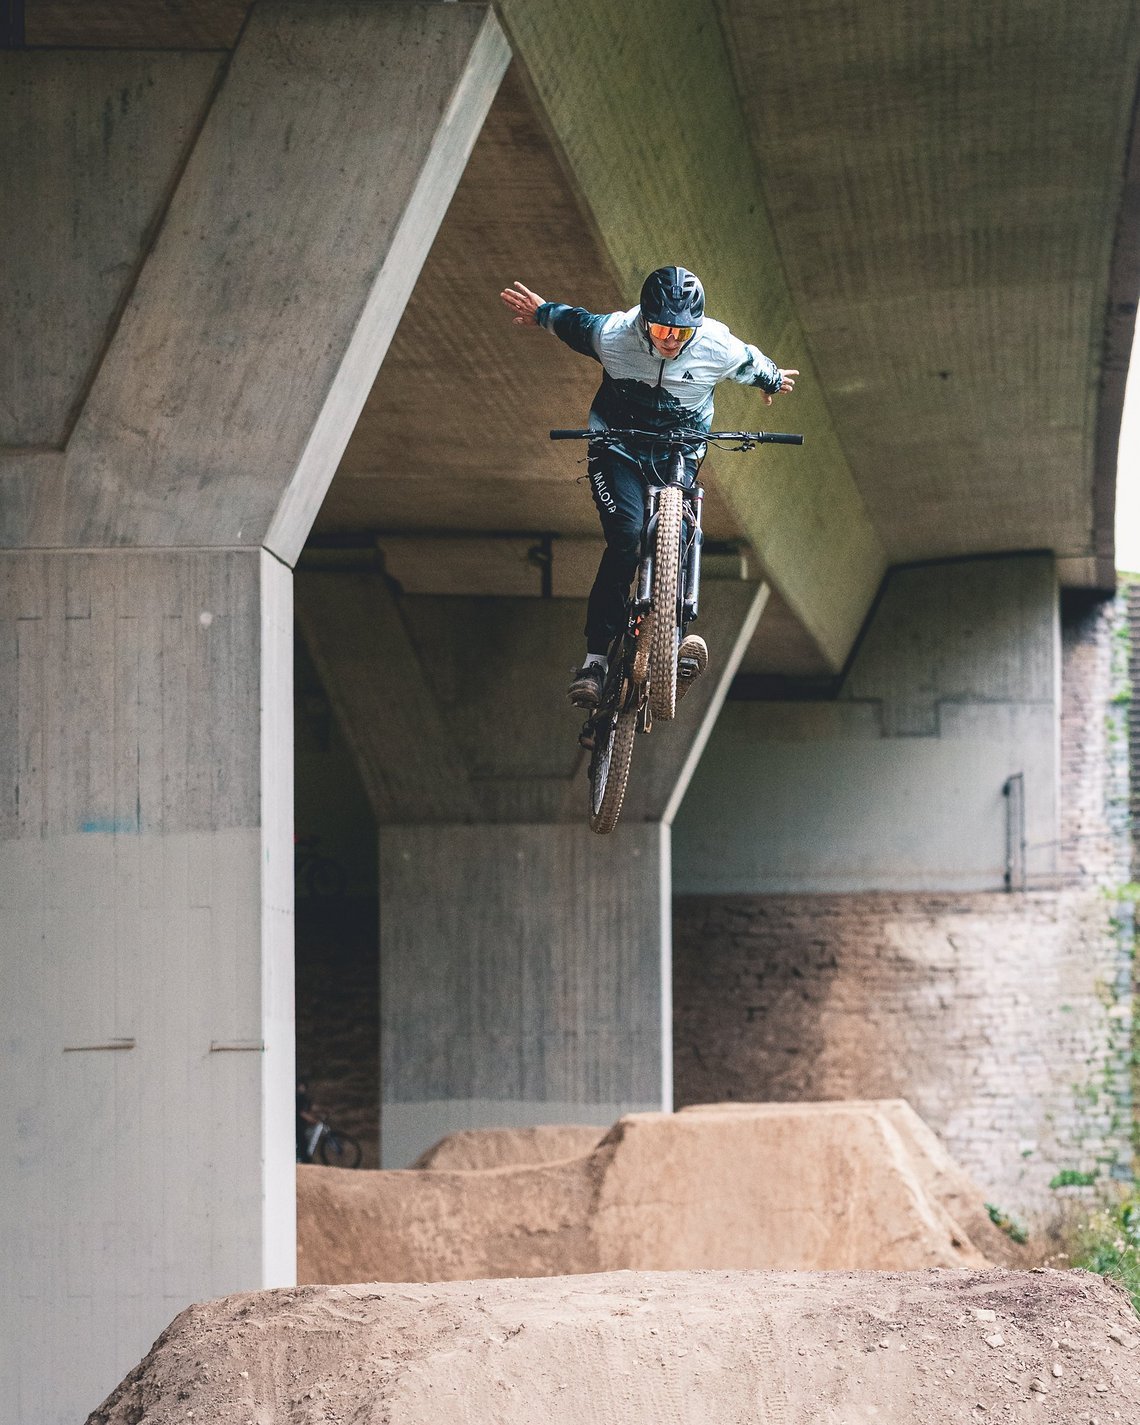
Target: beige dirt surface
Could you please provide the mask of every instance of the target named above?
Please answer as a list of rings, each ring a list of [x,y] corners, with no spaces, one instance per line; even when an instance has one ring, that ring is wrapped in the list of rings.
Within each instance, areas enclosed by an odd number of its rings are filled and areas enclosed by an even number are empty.
[[[475,1171],[505,1166],[530,1165],[567,1159],[588,1154],[602,1141],[608,1130],[592,1126],[572,1125],[542,1125],[524,1128],[508,1129],[464,1130],[448,1135],[423,1154],[410,1166],[414,1169],[457,1170]]]
[[[1140,1420],[1140,1328],[1122,1290],[1082,1272],[933,1270],[907,1273],[627,1272],[534,1280],[299,1288],[230,1297],[183,1311],[113,1395],[89,1417],[88,1425],[425,1425],[761,1425],[964,1425],[968,1422],[1135,1422]]]
[[[454,1135],[425,1154],[418,1169],[354,1172],[308,1166],[298,1169],[298,1275],[301,1282],[433,1281],[632,1270],[740,1269],[881,1270],[1017,1265],[1017,1250],[987,1219],[980,1191],[952,1164],[932,1133],[903,1101],[707,1106],[673,1114],[629,1114],[590,1149],[595,1130],[503,1131]],[[579,1156],[549,1159],[549,1152],[576,1149]]]

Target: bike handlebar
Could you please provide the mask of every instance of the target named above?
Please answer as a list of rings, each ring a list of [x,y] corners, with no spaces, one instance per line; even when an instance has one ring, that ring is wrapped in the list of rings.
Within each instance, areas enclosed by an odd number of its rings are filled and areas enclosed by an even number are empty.
[[[720,440],[737,440],[751,445],[768,443],[791,445],[804,445],[804,436],[799,434],[752,431],[677,432],[670,434],[633,430],[605,429],[601,430],[556,429],[549,432],[550,440],[563,440],[586,439],[607,444],[630,438],[660,445],[681,446],[710,443]]]

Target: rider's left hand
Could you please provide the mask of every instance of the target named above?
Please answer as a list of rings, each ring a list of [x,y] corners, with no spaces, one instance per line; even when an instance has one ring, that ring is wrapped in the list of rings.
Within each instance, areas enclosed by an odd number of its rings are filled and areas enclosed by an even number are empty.
[[[773,403],[774,394],[782,394],[794,392],[795,380],[800,374],[797,369],[780,369],[781,383],[777,393],[764,393],[764,403],[769,406]]]

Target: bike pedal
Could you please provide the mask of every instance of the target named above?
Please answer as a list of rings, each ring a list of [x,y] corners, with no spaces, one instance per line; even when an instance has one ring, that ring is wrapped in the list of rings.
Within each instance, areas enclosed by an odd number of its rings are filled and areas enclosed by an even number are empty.
[[[578,735],[578,740],[579,746],[585,750],[593,752],[595,745],[595,737],[592,723],[588,722],[581,730]]]

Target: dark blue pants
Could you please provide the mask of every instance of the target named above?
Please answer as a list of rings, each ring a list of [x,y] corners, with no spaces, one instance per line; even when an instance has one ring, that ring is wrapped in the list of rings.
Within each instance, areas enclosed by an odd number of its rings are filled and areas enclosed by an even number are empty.
[[[588,653],[607,654],[614,638],[626,620],[631,583],[640,561],[644,517],[646,481],[637,462],[623,453],[612,449],[590,454],[588,472],[593,499],[598,510],[606,545],[588,601],[585,633]],[[691,483],[695,477],[697,467],[694,461],[686,461],[686,479]]]

